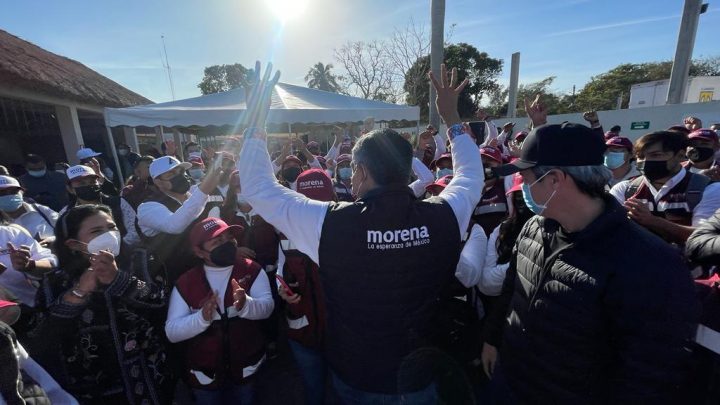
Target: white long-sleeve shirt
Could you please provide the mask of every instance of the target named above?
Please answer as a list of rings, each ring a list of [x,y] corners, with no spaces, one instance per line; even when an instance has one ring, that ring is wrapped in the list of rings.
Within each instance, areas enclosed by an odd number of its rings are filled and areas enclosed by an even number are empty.
[[[720,206],[720,183],[712,183],[707,185],[703,193],[702,198],[693,211],[692,220],[692,226],[696,227],[702,222],[711,217]],[[658,190],[649,182],[643,176],[643,182],[649,189],[654,197],[655,204],[679,183],[681,182],[686,174],[686,169],[683,168],[673,177],[669,180]],[[630,185],[631,180],[625,180],[612,187],[610,194],[614,197],[622,204],[626,201],[625,194]]]
[[[330,203],[312,200],[279,184],[273,175],[273,168],[267,150],[266,141],[262,139],[252,138],[245,141],[237,164],[244,195],[253,207],[266,221],[274,226],[296,245],[299,251],[307,255],[320,266],[318,250],[325,216]],[[467,133],[454,137],[452,152],[455,171],[454,178],[439,196],[448,202],[456,217],[460,231],[460,238],[466,232],[473,209],[481,197],[481,188],[476,185],[484,183],[484,173],[477,147]]]
[[[191,195],[176,212],[172,212],[162,204],[158,202],[146,202],[139,205],[137,214],[138,224],[142,233],[146,236],[151,237],[161,233],[176,234],[180,234],[203,212],[208,196],[198,188],[196,186],[190,190]]]
[[[493,231],[487,241],[487,245],[486,254],[482,262],[482,268],[480,280],[477,284],[478,289],[484,294],[491,296],[496,296],[501,293],[502,287],[509,264],[510,263],[500,264],[497,263],[498,255],[496,245],[499,234],[500,226],[498,226]]]
[[[439,133],[433,136],[433,138],[436,146],[435,151],[434,159],[432,160],[437,160],[442,154],[446,153],[447,150],[445,140]]]
[[[20,299],[22,303],[31,307],[35,307],[35,297],[37,290],[37,285],[39,280],[26,273],[14,269],[12,263],[9,250],[6,248],[9,241],[17,248],[23,245],[30,246],[30,258],[33,260],[41,260],[45,259],[49,260],[53,267],[57,267],[57,257],[48,249],[43,247],[23,228],[17,225],[4,225],[0,227],[0,263],[6,267],[6,270],[0,274],[0,285],[6,288]]]
[[[475,223],[472,228],[469,236],[461,252],[459,261],[455,272],[455,276],[467,289],[479,283],[482,275],[484,258],[488,247],[488,242],[484,229]]]
[[[25,212],[17,218],[11,219],[11,222],[23,227],[33,236],[38,235],[41,239],[52,238],[54,237],[54,230],[56,222],[59,217],[59,214],[53,210],[45,206],[38,204],[23,203],[25,210]]]
[[[410,184],[409,186],[412,190],[416,198],[421,197],[426,191],[425,187],[433,183],[434,179],[433,173],[427,167],[427,166],[418,159],[414,157],[412,161],[412,169],[417,179]]]
[[[73,405],[78,404],[78,401],[65,391],[60,386],[47,371],[44,370],[36,361],[32,359],[22,345],[18,341],[17,346],[17,351],[18,363],[21,369],[35,381],[45,392],[50,400],[50,403],[58,405]],[[4,403],[3,399],[0,395],[0,404]]]
[[[497,128],[492,121],[485,121],[485,140],[481,143],[481,147],[487,146],[493,140],[499,137],[498,133]],[[498,139],[499,146],[501,141],[502,140]]]
[[[268,278],[265,272],[261,270],[247,294],[246,304],[239,311],[232,307],[226,309],[223,302],[230,277],[232,273],[233,266],[219,268],[204,265],[206,278],[212,290],[218,292],[218,309],[222,312],[227,311],[229,317],[239,317],[251,320],[267,319],[275,308]],[[202,310],[194,310],[188,305],[175,287],[172,292],[170,299],[167,319],[165,324],[165,328],[168,339],[174,343],[180,342],[191,338],[205,331],[210,325],[212,321],[206,321],[202,315]],[[213,320],[221,319],[220,315],[216,310],[213,314]]]

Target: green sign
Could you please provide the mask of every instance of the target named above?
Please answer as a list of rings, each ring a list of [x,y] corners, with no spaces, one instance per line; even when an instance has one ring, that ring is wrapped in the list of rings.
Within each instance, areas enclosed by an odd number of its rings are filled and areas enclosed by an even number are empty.
[[[650,123],[649,121],[644,121],[640,122],[632,122],[631,125],[631,130],[634,130],[649,129]]]

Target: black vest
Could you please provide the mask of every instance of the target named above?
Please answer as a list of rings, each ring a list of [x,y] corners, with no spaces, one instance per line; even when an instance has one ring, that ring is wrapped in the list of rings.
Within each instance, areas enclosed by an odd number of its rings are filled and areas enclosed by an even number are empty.
[[[455,215],[450,206],[439,197],[418,201],[405,184],[374,189],[355,203],[331,203],[324,221],[319,248],[320,272],[327,309],[326,355],[332,369],[344,382],[357,389],[371,392],[393,394],[416,391],[428,385],[433,380],[432,367],[423,349],[431,346],[436,336],[440,294],[453,277],[460,253],[460,233]]]
[[[158,281],[162,280],[166,287],[173,287],[176,281],[183,273],[196,265],[199,259],[193,254],[189,241],[189,234],[192,227],[203,217],[199,217],[188,226],[182,233],[176,234],[160,233],[154,236],[150,237],[141,234],[147,246],[153,257],[150,269],[151,276]],[[182,205],[176,200],[161,192],[157,192],[147,199],[146,202],[156,202],[162,204],[172,212],[177,211]]]

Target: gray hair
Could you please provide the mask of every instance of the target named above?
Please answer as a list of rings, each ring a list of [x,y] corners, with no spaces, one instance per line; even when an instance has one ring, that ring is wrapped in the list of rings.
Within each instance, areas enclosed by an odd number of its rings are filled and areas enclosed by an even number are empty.
[[[537,179],[552,170],[559,170],[572,178],[580,191],[585,194],[595,198],[603,196],[606,192],[606,188],[612,178],[612,172],[604,165],[594,165],[590,166],[569,166],[565,167],[553,166],[538,166],[531,168]]]

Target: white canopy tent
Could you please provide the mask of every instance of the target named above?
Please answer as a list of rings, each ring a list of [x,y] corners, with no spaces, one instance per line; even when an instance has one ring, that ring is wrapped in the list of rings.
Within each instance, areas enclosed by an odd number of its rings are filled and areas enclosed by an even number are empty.
[[[297,123],[310,124],[314,123],[323,124],[361,121],[368,117],[373,117],[376,122],[396,120],[419,121],[419,111],[418,106],[405,106],[348,96],[278,82],[272,96],[271,108],[267,120],[268,124],[293,124]],[[104,108],[105,123],[109,127],[124,126],[135,127],[139,126],[152,127],[160,126],[180,128],[184,127],[233,126],[237,124],[246,108],[244,89],[236,89],[231,91],[164,103],[123,108]]]

